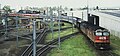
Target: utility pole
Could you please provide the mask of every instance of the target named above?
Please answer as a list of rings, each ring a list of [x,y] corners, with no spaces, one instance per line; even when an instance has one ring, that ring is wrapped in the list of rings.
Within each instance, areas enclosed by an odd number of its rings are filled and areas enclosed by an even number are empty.
[[[2,13],[1,10],[2,12],[1,5],[0,3],[0,19],[2,19]]]
[[[5,31],[6,29],[5,35],[5,39],[9,38],[8,37],[8,30],[7,32],[8,28],[7,30],[8,26],[8,18],[7,20],[8,16],[6,13],[4,20],[5,18]]]
[[[18,48],[18,16],[16,16],[15,20],[16,18],[16,32],[17,30],[16,36],[17,34],[16,41],[16,45]]]
[[[59,20],[58,24],[59,28],[58,35],[58,43],[60,49],[60,16],[61,16],[60,12],[60,8],[58,6],[58,22]]]
[[[69,15],[68,17],[68,22],[69,20]]]
[[[72,33],[73,31],[74,25],[73,22],[74,24],[73,15],[73,11],[72,13]]]
[[[73,22],[74,24],[73,17],[73,8],[70,9],[70,10],[72,14],[72,19],[71,17],[72,23],[72,33],[73,31],[73,27],[74,29]]]
[[[51,27],[52,37],[52,41],[53,39],[53,11],[51,7],[50,8],[50,15],[51,23]]]
[[[21,10],[23,10],[23,7],[21,7]]]
[[[47,8],[47,22],[48,20],[48,6]]]
[[[36,38],[36,21],[37,20],[33,19],[33,56],[36,56],[36,40],[35,42]]]
[[[83,19],[83,11],[82,13],[82,21]]]
[[[88,0],[87,1],[87,19],[86,19],[88,22],[88,18],[89,10],[89,4]]]

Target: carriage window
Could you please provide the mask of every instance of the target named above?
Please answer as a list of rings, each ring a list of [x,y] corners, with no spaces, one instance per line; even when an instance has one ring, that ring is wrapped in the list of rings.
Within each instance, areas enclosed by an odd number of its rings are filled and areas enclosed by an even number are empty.
[[[98,36],[102,36],[102,32],[96,32],[95,35]]]
[[[103,36],[109,36],[109,32],[103,32]]]

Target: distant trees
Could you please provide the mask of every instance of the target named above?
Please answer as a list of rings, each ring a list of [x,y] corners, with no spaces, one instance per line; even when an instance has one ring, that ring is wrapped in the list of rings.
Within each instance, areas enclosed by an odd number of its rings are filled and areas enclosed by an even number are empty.
[[[35,7],[25,6],[27,7],[22,8],[24,7],[21,7],[21,10],[26,10],[37,11],[43,10],[43,8]]]
[[[52,9],[53,9],[53,11],[57,10],[58,9],[55,5]]]
[[[47,10],[47,8],[49,8],[51,7],[40,7],[42,8],[37,7],[33,7],[25,6],[27,7],[22,8],[24,7],[21,7],[21,10],[25,10],[38,11],[43,12]],[[59,8],[61,11],[65,11],[71,9],[67,7],[57,6],[54,6],[52,7],[51,8],[53,11],[57,11],[58,9],[58,7],[61,7]]]
[[[69,9],[67,8],[69,7],[64,7],[60,6],[60,10],[64,11]],[[51,8],[54,10],[52,11],[57,11],[59,6],[55,6]]]
[[[64,10],[68,10],[68,7],[65,7]]]
[[[3,8],[3,11],[4,9],[6,13],[11,13],[12,11],[12,10],[9,5],[5,5]]]

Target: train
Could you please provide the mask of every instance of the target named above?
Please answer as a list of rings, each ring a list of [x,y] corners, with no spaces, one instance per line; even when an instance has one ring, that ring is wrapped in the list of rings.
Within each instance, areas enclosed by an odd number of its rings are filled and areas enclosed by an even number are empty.
[[[109,49],[110,43],[110,32],[106,29],[102,27],[94,25],[91,24],[85,21],[80,23],[80,28],[79,29],[91,40],[89,41],[93,41],[92,42],[97,49]]]
[[[99,17],[96,17],[96,16],[92,15],[92,17],[89,17],[89,20],[88,21],[81,21],[81,22],[78,22],[78,19],[75,24],[76,24],[76,26],[83,34],[87,36],[91,43],[92,42],[92,44],[96,49],[110,49],[110,31],[107,29],[103,27],[99,26],[99,19],[98,19]],[[91,18],[93,18],[91,19]]]
[[[40,12],[27,10],[20,10],[16,13],[9,13],[8,16],[11,17],[16,17],[17,16],[21,17],[30,18],[35,17],[33,18],[38,18],[40,14]]]

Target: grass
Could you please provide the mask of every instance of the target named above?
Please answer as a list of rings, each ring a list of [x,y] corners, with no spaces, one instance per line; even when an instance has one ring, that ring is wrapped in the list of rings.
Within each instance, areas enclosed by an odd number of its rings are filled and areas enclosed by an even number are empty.
[[[115,53],[118,55],[120,55],[120,38],[113,35],[111,35],[111,40],[110,38],[111,42],[111,46],[114,48],[113,51]]]
[[[78,30],[74,28],[73,29],[74,31],[72,33],[72,28],[69,28],[69,29],[62,31],[61,29],[60,33],[60,37],[71,34],[74,32],[77,32]],[[52,33],[51,32],[47,35],[46,40],[46,42],[50,41],[50,40],[58,38],[58,31],[54,31],[56,32],[53,32],[53,39],[52,37]],[[61,28],[63,28],[70,27],[72,25],[68,23],[65,23],[64,22],[65,26],[61,26]],[[58,29],[58,26],[54,26],[56,27],[53,27],[53,29]],[[54,24],[57,24],[57,22],[54,22]],[[49,25],[50,27],[50,24]]]
[[[51,50],[51,52],[46,56],[95,56],[96,55],[94,51],[91,49],[90,49],[88,45],[87,46],[82,35],[79,34],[75,36],[70,38],[70,39],[67,40],[61,43],[61,46],[59,51],[57,48]]]
[[[64,28],[72,26],[72,25],[68,23],[64,23],[65,26],[61,26],[61,28]],[[57,29],[58,29],[58,26],[56,26],[52,28]],[[53,24],[58,24],[56,22]]]
[[[77,32],[78,30],[74,28],[73,30],[75,31],[72,32],[72,28],[70,28],[66,30],[60,32],[60,37],[62,37],[73,33],[73,32]],[[51,39],[52,41],[52,33],[49,33],[46,38],[46,42],[50,41]],[[54,32],[53,33],[53,39],[59,38],[58,37],[58,31]]]
[[[67,23],[64,22],[64,25],[66,26],[61,26],[61,28],[64,28],[72,26],[71,24]],[[58,26],[54,26],[53,29],[58,29]],[[57,22],[53,22],[54,25],[59,23],[57,23]],[[51,23],[49,23],[49,28],[51,25]],[[61,21],[61,23],[62,23],[62,22]]]
[[[112,38],[110,39],[112,43],[114,43],[116,45],[120,46],[120,38],[113,35],[109,36]]]

